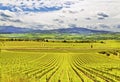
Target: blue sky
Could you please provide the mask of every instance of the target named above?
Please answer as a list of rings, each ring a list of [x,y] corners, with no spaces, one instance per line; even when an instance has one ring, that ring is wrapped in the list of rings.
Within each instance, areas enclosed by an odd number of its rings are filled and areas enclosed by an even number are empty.
[[[23,28],[42,29],[44,30],[64,28],[69,28],[74,26],[78,27],[82,27],[91,29],[100,30],[113,31],[120,32],[120,5],[119,7],[120,1],[118,0],[0,0],[0,26],[11,26]]]

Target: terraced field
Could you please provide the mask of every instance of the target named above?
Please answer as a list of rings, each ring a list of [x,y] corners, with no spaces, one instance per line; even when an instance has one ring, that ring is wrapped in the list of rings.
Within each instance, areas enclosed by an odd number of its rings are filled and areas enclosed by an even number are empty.
[[[103,44],[104,43],[65,43],[41,42],[25,41],[18,42],[20,41],[17,41],[13,42],[1,42],[0,59],[0,70],[1,68],[0,75],[0,81],[3,82],[120,82],[120,57],[119,59],[120,53],[120,42],[118,41],[107,41]],[[107,52],[113,51],[117,51],[117,55],[113,55],[112,52],[111,52],[109,56],[108,55],[99,53],[100,52],[105,52],[103,51]],[[91,45],[93,45],[92,49]]]

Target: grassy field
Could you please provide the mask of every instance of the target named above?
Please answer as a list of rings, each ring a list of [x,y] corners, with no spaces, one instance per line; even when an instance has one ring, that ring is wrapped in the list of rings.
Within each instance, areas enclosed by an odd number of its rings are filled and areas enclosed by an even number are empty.
[[[82,34],[70,34],[72,33],[69,34],[65,33],[61,34],[57,33],[45,33],[47,34],[41,33],[26,33],[20,34],[22,33],[18,34],[20,33],[15,34],[17,33],[14,33],[10,34],[0,34],[0,38],[1,36],[0,40],[2,38],[6,39],[5,38],[9,39],[7,38],[13,38],[28,39],[42,39],[57,40],[65,40],[63,39],[72,40],[120,40],[120,33],[112,33],[100,34],[102,33],[98,34],[86,34],[88,35]]]
[[[50,42],[46,42],[26,41],[5,41],[0,43],[0,82],[120,82],[120,41],[112,40],[104,40],[104,43],[66,43]]]

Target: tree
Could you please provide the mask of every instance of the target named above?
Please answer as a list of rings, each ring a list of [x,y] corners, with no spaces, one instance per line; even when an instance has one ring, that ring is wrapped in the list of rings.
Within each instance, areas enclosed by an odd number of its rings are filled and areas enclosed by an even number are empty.
[[[65,40],[63,40],[63,42],[68,42]]]
[[[47,38],[45,41],[48,42],[49,42]]]
[[[91,48],[93,48],[93,45],[91,45]]]

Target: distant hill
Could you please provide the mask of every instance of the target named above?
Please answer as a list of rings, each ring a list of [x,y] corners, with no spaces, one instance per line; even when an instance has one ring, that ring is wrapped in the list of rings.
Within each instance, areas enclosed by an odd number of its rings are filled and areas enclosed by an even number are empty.
[[[110,33],[110,31],[103,31],[93,30],[85,28],[74,27],[72,28],[66,28],[62,29],[50,30],[57,33],[73,33],[80,34],[84,34],[97,33]]]
[[[0,33],[25,33],[33,31],[31,30],[33,29],[23,28],[10,26],[0,26]]]
[[[81,34],[85,34],[98,33],[112,33],[109,31],[95,30],[93,30],[85,28],[80,28],[82,27],[78,28],[80,27],[65,28],[60,29],[48,30],[37,30],[25,28],[16,27],[10,26],[0,26],[0,32],[1,34],[6,33],[60,33],[58,34],[65,33],[72,33]]]

